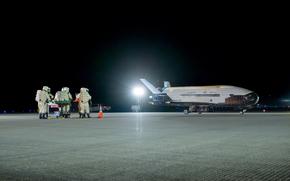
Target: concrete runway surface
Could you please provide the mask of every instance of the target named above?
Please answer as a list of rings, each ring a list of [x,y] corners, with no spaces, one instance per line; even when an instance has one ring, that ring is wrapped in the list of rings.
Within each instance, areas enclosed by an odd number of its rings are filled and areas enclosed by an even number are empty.
[[[242,116],[236,113],[228,114],[195,114],[185,115],[179,113],[105,113],[105,118],[99,121],[93,113],[94,118],[86,119],[78,119],[76,114],[70,119],[59,119],[39,120],[36,114],[26,114],[0,115],[0,180],[122,180],[126,181],[133,180],[259,180],[290,180],[290,114],[284,113],[248,113]]]

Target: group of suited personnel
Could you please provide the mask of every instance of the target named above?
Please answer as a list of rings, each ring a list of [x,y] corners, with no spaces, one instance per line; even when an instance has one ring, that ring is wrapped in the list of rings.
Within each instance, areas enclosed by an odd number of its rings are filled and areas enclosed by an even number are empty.
[[[71,104],[73,100],[72,96],[69,91],[69,87],[63,87],[61,91],[57,91],[54,97],[51,93],[51,89],[47,86],[43,86],[42,90],[37,91],[35,100],[38,102],[38,106],[39,118],[42,119],[47,119],[48,117],[49,107],[48,102],[53,102],[59,105],[60,107],[60,112],[62,117],[68,118],[70,114],[70,110]],[[83,88],[80,89],[80,93],[76,94],[76,99],[73,101],[78,103],[79,117],[81,118],[90,117],[90,107],[89,103],[91,102],[91,97],[89,93],[89,89],[83,87]]]

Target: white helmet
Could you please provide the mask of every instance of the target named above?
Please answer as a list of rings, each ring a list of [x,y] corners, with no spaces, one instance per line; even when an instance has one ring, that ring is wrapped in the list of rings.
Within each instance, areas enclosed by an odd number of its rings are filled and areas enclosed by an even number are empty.
[[[67,87],[63,87],[61,91],[67,92],[68,93],[69,92],[69,88]]]
[[[48,92],[50,91],[50,88],[47,86],[43,86],[42,90]]]

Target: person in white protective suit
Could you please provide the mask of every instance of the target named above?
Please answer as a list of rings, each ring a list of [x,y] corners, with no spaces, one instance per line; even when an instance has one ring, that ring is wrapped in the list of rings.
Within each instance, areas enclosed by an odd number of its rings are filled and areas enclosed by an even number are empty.
[[[70,94],[69,89],[68,87],[63,87],[61,91],[62,98],[65,103],[62,108],[62,112],[63,116],[67,118],[68,117],[70,116],[70,108],[72,99],[72,95]]]
[[[60,106],[60,110],[61,116],[66,117],[64,118],[68,118],[70,115],[70,109],[72,98],[71,93],[70,95],[69,88],[67,87],[63,87],[61,90],[56,93],[54,101],[55,100]]]
[[[80,112],[81,118],[84,118],[86,114],[89,119],[90,117],[90,108],[89,104],[91,100],[91,97],[89,93],[88,94],[88,89],[86,88],[81,88],[80,91],[79,100]]]
[[[36,96],[35,100],[38,102],[38,106],[39,118],[42,119],[47,119],[48,117],[48,103],[51,99],[49,94],[50,88],[46,86],[43,86],[42,90],[38,90]]]

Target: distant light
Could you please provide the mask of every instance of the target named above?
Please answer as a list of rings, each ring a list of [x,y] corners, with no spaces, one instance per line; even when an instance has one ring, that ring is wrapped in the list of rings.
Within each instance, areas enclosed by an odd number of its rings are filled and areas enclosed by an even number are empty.
[[[143,88],[141,87],[135,87],[133,90],[133,94],[138,97],[139,97],[143,96],[145,92]]]
[[[280,100],[283,102],[290,102],[290,99],[282,99],[284,100]]]

